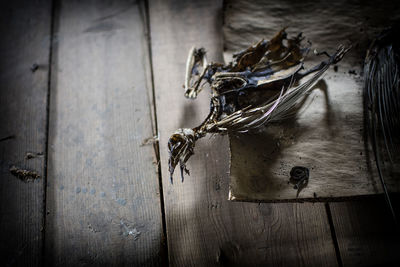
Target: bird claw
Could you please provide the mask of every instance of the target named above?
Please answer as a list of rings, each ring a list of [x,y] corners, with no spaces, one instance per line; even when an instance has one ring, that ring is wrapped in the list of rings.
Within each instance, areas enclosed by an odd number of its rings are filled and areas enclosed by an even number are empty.
[[[193,155],[193,151],[195,143],[195,134],[193,130],[185,128],[186,129],[180,129],[173,134],[169,140],[168,144],[169,154],[169,162],[168,160],[170,176],[171,184],[173,184],[173,174],[176,167],[179,162],[181,173],[181,178],[183,183],[184,179],[184,172],[189,175],[190,175],[189,171],[185,165],[189,158]]]

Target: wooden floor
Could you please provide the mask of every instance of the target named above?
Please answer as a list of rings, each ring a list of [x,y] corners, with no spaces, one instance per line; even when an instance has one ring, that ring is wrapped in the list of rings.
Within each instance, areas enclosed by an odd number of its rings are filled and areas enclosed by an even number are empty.
[[[148,1],[85,1],[17,0],[0,3],[0,178],[0,234],[1,266],[253,266],[359,266],[394,265],[399,262],[400,243],[382,196],[362,201],[327,203],[244,203],[228,201],[228,137],[216,137],[199,141],[194,155],[188,164],[191,174],[184,182],[169,183],[166,145],[168,138],[177,128],[197,125],[208,111],[208,95],[203,94],[194,102],[184,99],[182,86],[187,52],[193,45],[207,47],[210,60],[222,60],[223,38],[223,1],[152,0]],[[159,143],[145,142],[158,135]]]

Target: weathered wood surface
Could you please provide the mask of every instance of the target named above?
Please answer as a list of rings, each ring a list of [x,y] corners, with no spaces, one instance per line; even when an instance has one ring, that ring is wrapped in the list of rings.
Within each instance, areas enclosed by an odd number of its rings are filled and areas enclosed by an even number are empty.
[[[153,136],[151,121],[151,84],[145,21],[145,9],[142,3],[131,1],[62,1],[56,6],[51,83],[47,199],[46,238],[46,260],[49,264],[65,266],[101,265],[108,266],[150,266],[159,265],[162,258],[162,225],[158,178],[153,146],[142,144],[145,139]]]
[[[49,49],[51,22],[51,1],[2,1],[0,5],[0,34],[1,38],[0,47],[0,188],[0,266],[40,266],[42,262],[42,241],[44,186],[45,166],[47,109]],[[33,171],[40,175],[40,178],[25,182],[10,173],[11,166],[21,169]],[[30,69],[35,64],[39,65],[37,69]],[[33,156],[28,159],[27,155]]]
[[[229,176],[228,155],[228,142],[227,137],[204,138],[196,143],[195,154],[187,164],[192,175],[185,177],[185,182],[181,183],[178,173],[172,186],[169,181],[167,143],[169,137],[177,128],[197,126],[207,115],[209,104],[209,92],[203,91],[197,100],[191,101],[184,98],[182,89],[187,53],[192,46],[205,47],[208,52],[209,60],[221,60],[222,52],[222,18],[221,1],[165,1],[150,1],[150,16],[152,52],[157,111],[157,117],[160,140],[160,150],[168,243],[169,261],[172,266],[319,266],[337,266],[337,261],[325,210],[323,204],[279,204],[235,203],[227,200]]]
[[[142,146],[142,142],[153,135],[150,71],[146,38],[146,14],[143,3],[95,1],[81,3],[77,1],[56,1],[51,87],[46,226],[43,230],[43,211],[46,146],[46,118],[51,30],[51,1],[9,1],[0,4],[1,61],[0,66],[0,177],[0,233],[1,265],[43,266],[45,256],[48,265],[123,265],[150,266],[163,264],[163,246],[157,168],[152,145]],[[157,99],[163,186],[165,195],[170,266],[196,265],[201,266],[337,266],[336,257],[327,216],[323,204],[277,204],[237,203],[226,200],[229,186],[228,137],[217,137],[199,141],[188,166],[192,173],[182,185],[177,174],[174,186],[170,185],[166,165],[167,159],[166,140],[178,127],[193,127],[203,120],[208,111],[209,92],[202,92],[196,102],[184,99],[182,86],[187,52],[192,45],[203,46],[208,50],[210,59],[221,60],[222,44],[221,36],[222,16],[221,2],[209,1],[194,3],[158,0],[150,2],[153,58]],[[330,203],[330,213],[344,266],[362,266],[388,264],[397,265],[399,247],[384,202],[363,202]],[[24,182],[9,173],[10,166],[36,171],[42,177],[32,182]],[[31,70],[33,63],[39,64],[37,69]],[[45,230],[45,252],[42,245]],[[375,13],[363,10],[366,15]]]
[[[399,4],[392,1],[381,1],[378,6],[370,1],[363,2],[361,6],[356,2],[348,3],[341,1],[330,2],[315,4],[310,1],[300,2],[290,1],[286,2],[254,1],[250,4],[242,1],[227,1],[226,6],[224,34],[225,34],[225,48],[235,50],[245,46],[249,41],[253,42],[266,35],[272,35],[275,28],[285,26],[303,31],[308,38],[312,40],[315,47],[334,49],[339,38],[343,39],[347,38],[356,43],[355,47],[338,66],[338,72],[326,75],[325,79],[328,84],[328,92],[331,100],[335,100],[330,106],[332,110],[340,99],[333,99],[336,93],[333,81],[339,75],[344,79],[339,83],[350,82],[360,88],[360,76],[348,75],[349,69],[355,70],[359,74],[362,60],[368,43],[383,26],[398,18]],[[340,253],[340,259],[344,266],[355,266],[398,265],[398,258],[399,244],[391,217],[382,196],[371,199],[355,202],[329,203],[330,213]],[[349,187],[352,191],[365,193],[365,184],[358,180],[360,176],[349,177],[354,179],[354,184]],[[340,116],[330,116],[330,122],[321,125],[327,128],[344,115],[339,113]],[[353,153],[354,157],[359,159],[353,164],[358,167],[365,155],[363,150],[361,154]],[[294,162],[302,165],[307,160],[302,151]],[[315,136],[314,132],[311,136],[316,141],[332,137],[328,135]],[[340,129],[341,134],[346,133],[342,127],[334,127],[336,138]],[[320,179],[311,168],[311,179]],[[343,164],[337,164],[338,170],[342,171]],[[290,146],[290,137],[283,145]],[[343,195],[343,185],[340,185],[340,194]],[[286,125],[283,129],[291,131]],[[315,157],[319,161],[324,157]],[[310,131],[305,131],[308,138]],[[254,194],[245,196],[253,198]],[[353,27],[345,27],[346,23]],[[317,153],[308,148],[311,153]],[[377,184],[377,190],[381,185]],[[364,163],[361,167],[366,168]],[[337,176],[342,179],[343,175]]]
[[[400,262],[400,245],[399,236],[388,208],[382,195],[373,199],[366,201],[356,201],[340,203],[330,203],[332,218],[341,257],[344,266],[399,266]],[[400,204],[397,197],[396,208]]]
[[[370,41],[382,29],[400,16],[400,5],[391,1],[354,3],[345,1],[326,2],[317,4],[312,1],[251,1],[233,0],[226,1],[224,33],[227,56],[233,51],[245,48],[250,44],[264,38],[268,39],[285,26],[289,26],[288,33],[293,35],[302,32],[306,38],[312,42],[313,49],[333,53],[339,44],[351,43],[353,47],[337,66],[337,70],[330,68],[324,77],[307,98],[302,108],[296,117],[279,125],[268,126],[262,133],[231,136],[231,200],[276,201],[316,200],[370,195],[382,192],[378,176],[374,174],[374,164],[372,154],[365,151],[364,138],[361,67]],[[293,166],[304,166],[310,168],[310,179],[306,188],[302,190],[297,199],[297,190],[289,183],[290,171]],[[388,177],[388,183],[392,191],[400,191],[400,183],[395,183],[396,177]],[[309,55],[310,64],[306,64],[306,68],[326,58]]]

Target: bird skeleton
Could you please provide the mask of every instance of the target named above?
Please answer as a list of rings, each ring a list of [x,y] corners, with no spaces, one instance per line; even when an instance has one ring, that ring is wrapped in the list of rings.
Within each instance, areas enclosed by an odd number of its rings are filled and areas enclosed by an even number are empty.
[[[332,56],[325,52],[315,54],[323,54],[328,57],[325,61],[307,70],[302,66],[311,46],[311,42],[306,46],[300,46],[303,38],[301,33],[294,37],[288,38],[285,29],[281,29],[269,42],[263,39],[248,48],[233,55],[233,61],[226,65],[218,63],[207,63],[205,48],[198,49],[194,47],[190,50],[186,66],[186,72],[184,88],[186,97],[194,100],[207,82],[210,86],[211,92],[210,112],[207,117],[199,126],[192,129],[187,128],[179,129],[171,136],[168,142],[170,179],[172,184],[174,171],[179,162],[182,182],[184,178],[184,172],[189,173],[186,167],[186,162],[194,153],[195,142],[208,134],[244,133],[255,130],[268,123],[281,121],[293,115],[303,96],[309,92],[314,85],[331,65],[339,62],[350,48],[340,45]]]

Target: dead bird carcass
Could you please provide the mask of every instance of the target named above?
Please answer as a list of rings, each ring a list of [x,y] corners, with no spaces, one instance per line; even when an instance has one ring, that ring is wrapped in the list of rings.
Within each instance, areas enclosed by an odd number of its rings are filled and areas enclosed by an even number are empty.
[[[219,133],[223,134],[237,132],[244,133],[258,128],[270,122],[278,122],[293,114],[301,99],[313,86],[330,66],[341,60],[350,47],[340,45],[333,55],[323,52],[328,58],[310,69],[304,70],[303,63],[310,49],[310,43],[306,46],[300,46],[303,38],[301,33],[292,38],[288,38],[284,28],[269,41],[263,40],[252,46],[233,55],[233,61],[226,65],[218,63],[207,64],[205,49],[192,48],[187,59],[185,85],[185,97],[195,99],[205,83],[209,84],[211,88],[211,95],[210,112],[202,124],[192,129],[187,128],[179,129],[171,136],[168,142],[169,158],[169,170],[172,184],[174,171],[179,162],[182,181],[184,177],[184,171],[189,174],[185,164],[194,153],[195,142],[209,133]],[[299,81],[306,76],[310,77],[306,80]]]

